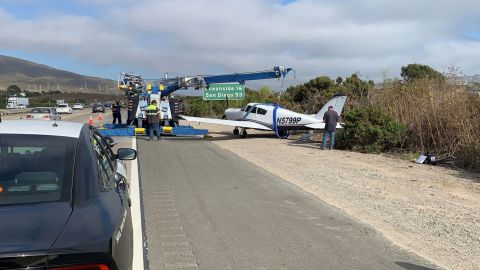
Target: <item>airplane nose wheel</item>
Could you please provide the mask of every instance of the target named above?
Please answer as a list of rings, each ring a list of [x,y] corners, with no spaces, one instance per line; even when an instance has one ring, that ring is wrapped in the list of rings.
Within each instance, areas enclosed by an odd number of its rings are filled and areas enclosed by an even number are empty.
[[[237,128],[236,127],[233,131],[233,135],[239,135],[239,129]]]
[[[240,137],[242,138],[246,138],[248,133],[247,132],[245,128],[242,128],[241,134]]]

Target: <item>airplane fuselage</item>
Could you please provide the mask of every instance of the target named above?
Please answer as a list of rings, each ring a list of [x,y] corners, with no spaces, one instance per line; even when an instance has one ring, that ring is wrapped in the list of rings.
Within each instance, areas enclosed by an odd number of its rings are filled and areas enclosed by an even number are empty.
[[[251,103],[240,109],[236,109],[230,108],[225,111],[225,119],[230,120],[255,122],[266,126],[273,129],[275,128],[274,121],[278,130],[299,130],[310,129],[306,125],[313,124],[323,123],[323,120],[315,118],[314,116],[298,113],[279,107],[276,108],[275,120],[274,115],[275,106],[272,104]]]

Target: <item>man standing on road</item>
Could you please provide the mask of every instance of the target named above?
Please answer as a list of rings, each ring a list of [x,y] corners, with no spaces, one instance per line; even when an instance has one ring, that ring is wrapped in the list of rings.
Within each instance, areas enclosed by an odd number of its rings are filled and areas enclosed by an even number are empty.
[[[113,124],[117,124],[116,123],[118,119],[118,124],[122,124],[121,113],[121,105],[119,99],[116,99],[114,103],[112,105],[113,123]]]
[[[334,145],[334,140],[336,129],[337,123],[339,120],[339,116],[337,112],[333,109],[333,106],[328,106],[328,111],[324,114],[323,118],[325,125],[325,126],[321,149],[324,150],[326,146],[326,142],[328,137],[330,137],[330,143],[329,150],[333,149]]]
[[[148,128],[149,136],[149,141],[153,139],[153,134],[155,131],[157,138],[158,142],[160,139],[160,127],[159,129],[160,113],[158,106],[157,108],[157,104],[156,100],[152,100],[150,105],[146,107],[145,112],[146,112]]]

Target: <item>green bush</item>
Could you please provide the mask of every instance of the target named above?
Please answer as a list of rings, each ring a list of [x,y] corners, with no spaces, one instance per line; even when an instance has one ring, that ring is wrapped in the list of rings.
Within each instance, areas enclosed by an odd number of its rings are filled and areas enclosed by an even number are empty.
[[[364,152],[381,152],[401,148],[406,138],[407,130],[403,124],[397,121],[388,113],[379,108],[371,107],[364,107],[351,110],[345,113],[344,118],[344,129],[339,131],[337,134],[338,146],[341,148],[351,149]]]

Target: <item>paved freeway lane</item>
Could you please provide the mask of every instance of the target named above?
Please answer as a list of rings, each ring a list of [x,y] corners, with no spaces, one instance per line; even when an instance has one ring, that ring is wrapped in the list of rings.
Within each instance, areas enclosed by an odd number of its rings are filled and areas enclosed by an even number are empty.
[[[161,142],[149,141],[139,138],[138,143],[143,200],[148,263],[149,269],[399,269],[416,270],[437,269],[425,260],[411,253],[404,251],[388,242],[369,227],[354,220],[310,194],[282,180],[251,163],[202,139],[170,138]],[[272,149],[272,163],[276,154]]]

